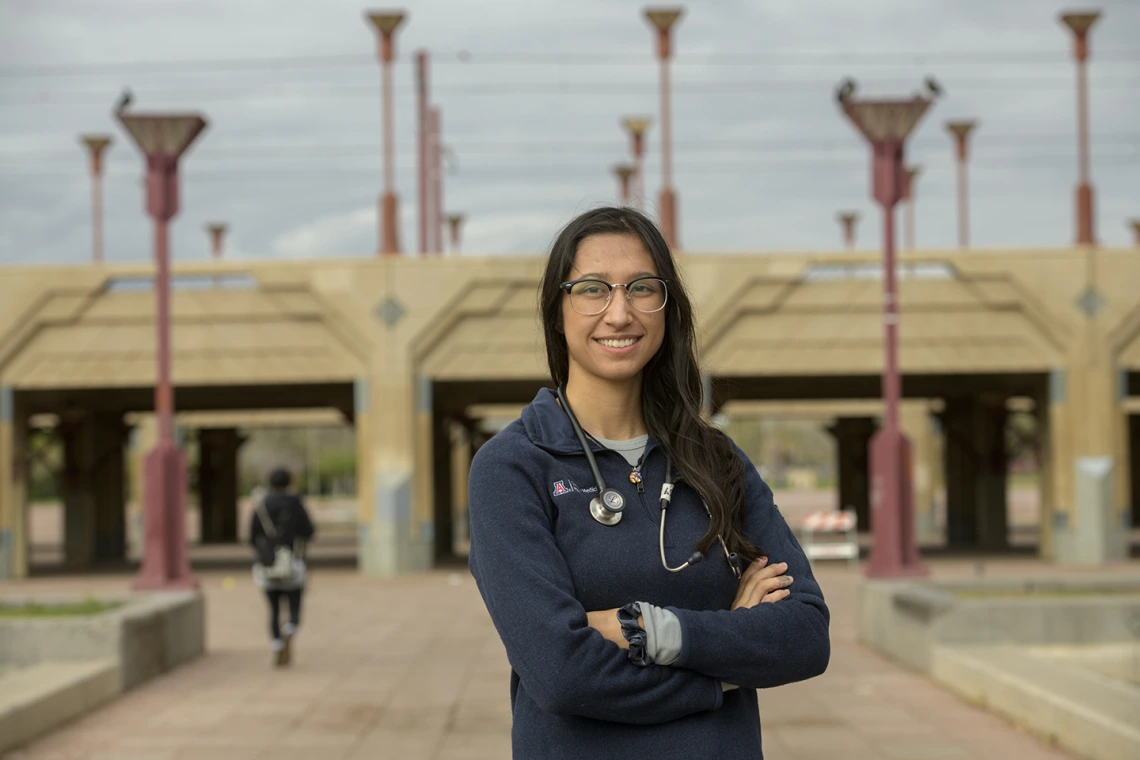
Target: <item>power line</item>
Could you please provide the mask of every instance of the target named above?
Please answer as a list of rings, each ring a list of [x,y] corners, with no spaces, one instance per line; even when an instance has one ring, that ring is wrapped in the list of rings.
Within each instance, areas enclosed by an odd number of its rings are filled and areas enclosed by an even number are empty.
[[[168,89],[151,91],[141,88],[136,92],[136,98],[176,98],[189,101],[206,102],[259,99],[278,100],[297,98],[308,100],[327,100],[361,98],[378,98],[378,88],[374,86],[298,86],[281,84],[257,87]],[[441,85],[433,88],[433,94],[450,98],[471,96],[571,95],[622,96],[645,94],[654,85],[646,82],[600,82],[594,83],[536,82],[532,83],[478,83],[463,85]],[[829,98],[836,82],[831,79],[811,80],[731,82],[677,82],[672,85],[674,92],[690,95],[742,95],[779,93]],[[42,90],[0,95],[0,106],[21,106],[111,104],[119,93],[107,90],[65,91]],[[1034,91],[1073,89],[1072,81],[1066,78],[1022,77],[994,77],[974,80],[950,80],[946,86],[949,91],[1005,90]],[[1140,88],[1140,76],[1115,79],[1096,78],[1092,82],[1093,90],[1131,90]],[[868,81],[862,84],[867,89],[895,89],[907,91],[917,89],[917,83],[901,77],[888,82]],[[411,96],[413,89],[396,87],[396,96]]]
[[[702,154],[720,155],[729,154],[739,158],[768,154],[788,155],[802,151],[810,157],[835,153],[853,153],[863,157],[865,149],[852,133],[851,138],[766,138],[762,134],[751,140],[682,140],[674,143],[675,150],[683,156]],[[380,144],[366,143],[334,145],[326,144],[277,144],[250,143],[211,146],[204,145],[194,151],[194,164],[216,160],[231,162],[267,157],[278,162],[357,157],[378,157],[381,151]],[[623,136],[608,139],[484,140],[457,140],[447,142],[460,160],[473,156],[575,154],[624,156],[628,149],[628,142]],[[982,160],[1004,157],[990,149],[1029,146],[1049,148],[1055,146],[1060,152],[1030,154],[1018,153],[1007,155],[1039,157],[1072,156],[1073,135],[998,135],[975,136],[971,151]],[[8,162],[74,165],[82,159],[81,150],[69,148],[38,151],[0,148],[0,156]],[[1108,147],[1137,149],[1140,145],[1140,133],[1123,133],[1094,134],[1093,141],[1099,152]],[[911,150],[945,150],[948,157],[953,143],[943,134],[915,139],[909,146]],[[111,157],[108,166],[127,163],[128,159]],[[412,152],[399,152],[398,159],[415,159]]]
[[[358,162],[350,166],[259,166],[242,168],[225,161],[217,168],[191,162],[182,170],[187,182],[219,180],[235,181],[285,178],[333,180],[357,177],[378,178],[382,172],[382,164],[378,161],[363,165]],[[772,172],[800,174],[813,173],[823,170],[861,171],[866,165],[866,156],[837,159],[799,159],[793,160],[676,162],[675,169],[695,174],[716,173],[754,174]],[[451,180],[488,179],[559,179],[606,176],[609,170],[603,161],[592,167],[579,162],[558,164],[529,162],[521,166],[500,164],[463,168]],[[974,162],[970,171],[1054,169],[1073,166],[1075,157],[1022,155]],[[87,180],[82,168],[70,171],[46,171],[6,172],[5,179],[17,184],[30,181]],[[1105,169],[1130,167],[1140,163],[1140,156],[1099,155],[1092,162]],[[136,182],[142,170],[140,165],[132,171],[123,166],[110,166],[105,179]]]
[[[971,65],[1071,63],[1068,50],[1059,46],[1055,49],[1012,51],[843,51],[771,51],[764,53],[682,53],[673,60],[675,66],[752,66],[871,65]],[[321,69],[377,65],[374,56],[360,54],[316,54],[283,56],[104,62],[31,63],[0,66],[0,78],[71,76],[92,76],[114,74],[154,74]],[[433,65],[571,65],[576,66],[657,65],[647,47],[645,53],[520,52],[430,51]],[[1140,61],[1140,50],[1122,48],[1095,51],[1097,63],[1119,63]],[[413,53],[397,57],[401,63],[412,63]]]

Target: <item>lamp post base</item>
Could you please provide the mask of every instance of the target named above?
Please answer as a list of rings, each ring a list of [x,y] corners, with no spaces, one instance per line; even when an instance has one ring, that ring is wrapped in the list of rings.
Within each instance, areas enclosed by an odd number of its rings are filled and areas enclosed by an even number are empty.
[[[199,585],[190,570],[185,540],[185,526],[187,475],[184,456],[171,442],[160,440],[145,459],[143,496],[145,535],[143,561],[139,572],[132,584],[133,590],[167,590],[196,589]]]
[[[398,236],[398,203],[396,195],[390,192],[384,192],[381,197],[381,254],[386,255],[396,255],[400,254]]]
[[[661,229],[666,241],[672,250],[679,247],[676,217],[676,197],[674,191],[667,187],[661,190],[659,196],[659,208]]]
[[[870,448],[871,481],[871,513],[872,545],[864,575],[869,578],[896,578],[926,576],[929,571],[923,564],[917,550],[914,521],[912,471],[912,444],[898,427],[885,427],[873,436]],[[890,487],[893,478],[895,487]]]

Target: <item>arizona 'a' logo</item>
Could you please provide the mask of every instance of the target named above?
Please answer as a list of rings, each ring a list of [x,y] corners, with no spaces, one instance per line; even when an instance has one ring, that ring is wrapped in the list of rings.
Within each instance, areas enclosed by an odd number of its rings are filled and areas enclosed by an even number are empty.
[[[553,495],[556,496],[567,493],[571,490],[565,486],[564,481],[556,481],[553,486]]]

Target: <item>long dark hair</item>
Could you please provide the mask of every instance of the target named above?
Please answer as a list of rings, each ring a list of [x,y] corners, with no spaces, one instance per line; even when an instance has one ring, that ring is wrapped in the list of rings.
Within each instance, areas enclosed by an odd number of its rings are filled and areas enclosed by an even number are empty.
[[[641,393],[644,419],[650,435],[662,446],[676,464],[687,484],[700,494],[712,514],[709,531],[699,541],[696,548],[707,555],[719,535],[723,536],[730,552],[737,552],[745,565],[763,554],[741,531],[745,515],[745,464],[735,453],[727,436],[706,422],[701,415],[702,382],[695,354],[695,332],[692,306],[666,241],[652,221],[632,208],[602,207],[583,213],[566,225],[554,242],[541,283],[540,302],[549,371],[554,384],[563,385],[568,381],[569,353],[562,326],[562,282],[568,281],[579,245],[586,238],[601,234],[636,235],[654,260],[659,276],[668,280],[668,298],[665,310],[665,332],[662,346],[643,370]]]

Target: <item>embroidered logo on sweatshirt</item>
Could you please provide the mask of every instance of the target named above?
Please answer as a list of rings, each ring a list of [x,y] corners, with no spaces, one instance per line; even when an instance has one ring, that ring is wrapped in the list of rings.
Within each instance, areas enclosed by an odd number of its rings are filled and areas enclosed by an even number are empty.
[[[568,479],[557,481],[553,485],[553,495],[555,497],[569,493],[592,493],[597,491],[597,486],[592,486],[585,488],[580,487],[571,480]]]

